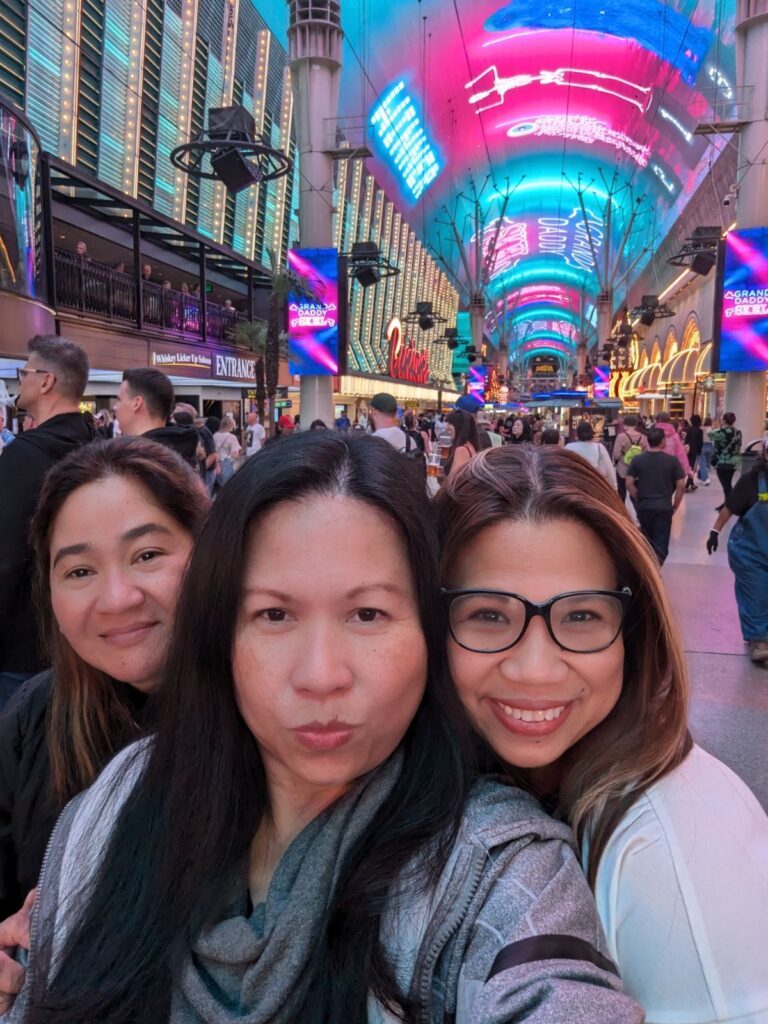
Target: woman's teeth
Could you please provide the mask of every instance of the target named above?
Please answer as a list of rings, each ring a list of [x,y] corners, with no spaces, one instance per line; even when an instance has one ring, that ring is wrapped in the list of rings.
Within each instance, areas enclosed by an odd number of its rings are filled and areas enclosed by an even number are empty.
[[[517,708],[497,700],[497,703],[507,717],[526,722],[535,722],[550,721],[559,718],[565,709],[565,705],[543,710],[530,710]]]

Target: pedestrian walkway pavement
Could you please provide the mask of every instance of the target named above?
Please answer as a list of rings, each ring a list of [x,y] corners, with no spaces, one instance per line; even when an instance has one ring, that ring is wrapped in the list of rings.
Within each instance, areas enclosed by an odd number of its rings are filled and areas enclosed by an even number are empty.
[[[709,487],[688,493],[674,518],[670,554],[662,573],[682,634],[691,680],[692,699],[691,730],[696,742],[727,764],[747,782],[764,807],[768,811],[768,670],[754,665],[750,660],[740,630],[731,572],[728,566],[726,548],[728,531],[735,519],[722,532],[718,551],[711,556],[707,554],[705,543],[717,515],[715,508],[722,500],[722,491],[715,478]]]

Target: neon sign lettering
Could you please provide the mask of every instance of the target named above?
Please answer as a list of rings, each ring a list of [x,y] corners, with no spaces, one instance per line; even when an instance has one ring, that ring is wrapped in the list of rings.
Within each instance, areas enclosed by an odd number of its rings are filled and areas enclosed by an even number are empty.
[[[492,65],[474,79],[465,84],[465,89],[470,89],[489,75],[493,75],[493,84],[487,88],[472,94],[468,101],[470,105],[479,104],[496,94],[496,101],[477,108],[475,113],[479,114],[504,104],[507,92],[534,84],[551,85],[585,89],[606,94],[634,106],[643,114],[648,110],[652,96],[652,86],[644,87],[619,77],[589,69],[559,68],[553,71],[541,71],[538,75],[522,74],[506,77],[500,76],[496,65]]]
[[[520,258],[529,253],[527,225],[523,222],[513,220],[505,216],[499,228],[499,218],[494,219],[484,230],[482,247],[484,262],[490,262],[492,279],[516,266]],[[495,240],[494,252],[489,260],[489,251]],[[474,243],[476,236],[470,241]]]
[[[386,327],[386,339],[390,346],[389,359],[389,375],[395,379],[402,380],[417,384],[427,384],[429,377],[429,357],[426,351],[418,351],[412,343],[407,342],[404,338],[402,324],[398,318],[393,318]]]
[[[679,120],[674,116],[663,106],[659,106],[658,111],[661,117],[675,127],[687,143],[690,145],[693,139],[693,134],[685,128]]]
[[[289,305],[289,330],[311,327],[318,328],[332,328],[336,326],[336,317],[328,314],[336,313],[336,306],[333,302],[329,304],[315,303],[309,300],[304,302],[294,302]]]
[[[750,318],[755,317],[768,317],[768,288],[748,290],[727,290],[723,297],[723,316],[727,318],[736,317]]]
[[[562,256],[567,264],[589,271],[594,270],[595,262],[592,246],[598,254],[603,244],[603,223],[591,216],[588,221],[589,231],[580,210],[574,209],[568,217],[539,217],[539,250],[543,253]]]
[[[613,129],[608,125],[598,119],[581,115],[546,115],[534,119],[516,122],[508,126],[507,135],[514,139],[534,135],[538,136],[559,137],[591,145],[595,142],[602,143],[627,154],[641,167],[646,167],[652,150],[648,145],[641,145],[622,132]]]
[[[394,170],[413,199],[417,200],[438,176],[441,167],[411,98],[405,91],[405,81],[399,81],[372,110],[370,122],[375,129]]]

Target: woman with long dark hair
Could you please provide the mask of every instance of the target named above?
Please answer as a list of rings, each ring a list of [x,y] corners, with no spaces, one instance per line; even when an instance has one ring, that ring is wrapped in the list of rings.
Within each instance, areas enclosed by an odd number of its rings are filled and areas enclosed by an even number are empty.
[[[445,475],[446,479],[459,470],[479,449],[479,443],[478,432],[475,417],[464,410],[457,409],[445,416],[445,422],[453,439],[451,450],[445,466]]]
[[[372,438],[307,432],[254,455],[226,488],[199,537],[184,584],[161,691],[158,733],[116,758],[91,790],[62,814],[41,877],[27,987],[11,1018],[29,1023],[145,1024],[242,1021],[252,1024],[358,1024],[398,1020],[441,1024],[446,1019],[556,1021],[568,1016],[608,1024],[641,1021],[640,1009],[620,993],[610,962],[592,944],[601,942],[586,887],[563,833],[528,797],[498,783],[479,783],[468,802],[464,720],[447,676],[435,537],[422,475],[411,461]]]
[[[59,812],[71,798],[90,785],[113,755],[140,735],[162,665],[184,568],[209,504],[198,477],[171,450],[152,441],[124,438],[85,445],[55,466],[46,479],[31,532],[37,567],[38,603],[52,668],[26,683],[0,716],[0,919],[17,910],[29,890],[36,884],[46,846]]]
[[[768,1020],[768,951],[765,916],[768,899],[768,819],[749,789],[728,768],[693,743],[688,730],[688,683],[684,654],[657,564],[614,489],[591,467],[569,450],[523,446],[482,453],[437,496],[443,569],[450,612],[449,657],[454,680],[477,733],[486,741],[487,768],[504,772],[540,798],[575,830],[611,951],[630,993],[644,1006],[649,1024],[678,1020],[715,1022]]]

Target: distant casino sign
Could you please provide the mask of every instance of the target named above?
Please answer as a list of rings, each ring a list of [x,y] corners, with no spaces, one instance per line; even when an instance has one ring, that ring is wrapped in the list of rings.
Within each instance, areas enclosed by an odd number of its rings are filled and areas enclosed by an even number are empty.
[[[428,352],[417,350],[413,344],[405,341],[402,325],[398,318],[393,318],[386,327],[386,338],[389,344],[389,375],[393,378],[417,384],[427,384],[429,377],[429,359]]]

